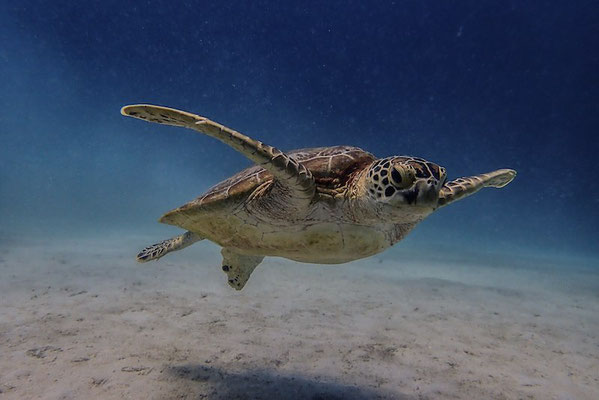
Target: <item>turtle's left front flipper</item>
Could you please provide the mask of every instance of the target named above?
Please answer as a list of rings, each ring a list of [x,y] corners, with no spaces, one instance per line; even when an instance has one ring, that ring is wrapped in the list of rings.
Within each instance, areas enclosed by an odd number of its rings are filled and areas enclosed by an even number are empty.
[[[492,172],[468,177],[464,177],[445,183],[439,194],[438,206],[441,207],[466,197],[485,187],[489,187],[502,188],[511,182],[516,177],[516,171],[511,169],[501,169]]]
[[[311,172],[300,163],[280,150],[244,135],[225,126],[198,115],[166,107],[142,104],[125,106],[120,110],[123,115],[141,119],[146,121],[192,129],[217,139],[238,151],[255,163],[261,166],[273,174],[277,181],[284,187],[290,201],[300,207],[309,203],[315,194],[315,182]]]

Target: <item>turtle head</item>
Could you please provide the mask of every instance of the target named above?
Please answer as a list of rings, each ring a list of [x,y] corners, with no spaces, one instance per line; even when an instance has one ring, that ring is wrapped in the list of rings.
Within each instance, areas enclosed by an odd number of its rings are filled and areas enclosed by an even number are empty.
[[[439,193],[446,180],[446,173],[445,168],[420,158],[419,157],[391,157],[375,161],[370,167],[366,175],[366,183],[365,187],[369,198],[391,210],[394,219],[408,220],[413,217],[418,220],[423,218],[436,209],[438,205]]]

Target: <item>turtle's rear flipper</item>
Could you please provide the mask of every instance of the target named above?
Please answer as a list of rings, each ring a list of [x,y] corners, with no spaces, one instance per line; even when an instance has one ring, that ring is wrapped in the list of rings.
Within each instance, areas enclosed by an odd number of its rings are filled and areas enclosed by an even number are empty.
[[[450,203],[468,196],[476,192],[484,187],[489,187],[502,188],[511,182],[516,177],[516,171],[511,169],[501,169],[492,172],[468,177],[464,177],[445,183],[439,194],[439,199],[438,203],[439,207],[446,205]]]
[[[222,269],[227,275],[229,285],[237,290],[243,289],[253,271],[262,261],[264,257],[262,256],[243,255],[235,252],[235,251],[228,248],[223,248],[221,252],[223,256]]]
[[[203,238],[196,234],[189,231],[183,234],[152,245],[145,248],[138,254],[136,258],[138,262],[145,262],[159,259],[170,252],[180,250],[194,243],[203,239]]]

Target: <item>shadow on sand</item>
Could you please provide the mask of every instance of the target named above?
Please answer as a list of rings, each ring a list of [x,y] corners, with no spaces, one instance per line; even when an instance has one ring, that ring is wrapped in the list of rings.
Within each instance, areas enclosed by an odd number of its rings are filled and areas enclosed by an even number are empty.
[[[278,374],[274,371],[262,370],[250,370],[238,373],[226,372],[222,369],[203,365],[191,365],[173,366],[168,369],[169,374],[188,383],[178,388],[179,393],[182,389],[186,392],[184,398],[193,399],[235,399],[246,400],[255,399],[334,400],[383,399],[411,400],[417,398],[404,394],[331,382],[327,377],[308,377]]]

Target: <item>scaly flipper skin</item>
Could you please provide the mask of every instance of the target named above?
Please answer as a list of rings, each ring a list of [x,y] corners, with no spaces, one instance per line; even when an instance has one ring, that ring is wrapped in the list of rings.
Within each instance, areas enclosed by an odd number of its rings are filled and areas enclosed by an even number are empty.
[[[274,147],[266,145],[220,124],[198,115],[166,107],[142,104],[125,106],[121,110],[122,115],[128,116],[152,122],[192,129],[217,139],[238,151],[255,163],[261,166],[273,174],[280,184],[284,186],[290,198],[296,206],[307,206],[313,198],[315,193],[315,182],[311,172],[295,160]]]
[[[439,194],[438,206],[441,207],[466,197],[485,187],[502,188],[511,182],[516,177],[516,171],[511,169],[502,169],[491,172],[469,177],[464,177],[445,183]]]
[[[253,271],[262,261],[264,257],[260,256],[242,255],[229,248],[223,248],[221,252],[223,257],[222,264],[222,269],[227,275],[229,285],[237,290],[243,289]]]
[[[159,259],[170,252],[180,250],[187,247],[192,244],[203,239],[203,238],[196,234],[189,231],[181,235],[168,239],[156,244],[154,244],[145,248],[138,254],[136,258],[138,262],[145,262]]]

